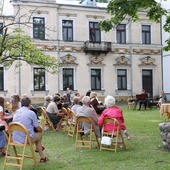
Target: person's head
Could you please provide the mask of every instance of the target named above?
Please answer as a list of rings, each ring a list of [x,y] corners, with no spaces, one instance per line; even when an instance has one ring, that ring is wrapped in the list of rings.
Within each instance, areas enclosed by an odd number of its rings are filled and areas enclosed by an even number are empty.
[[[59,104],[61,102],[61,98],[58,96],[54,96],[53,101],[57,104]]]
[[[96,98],[97,97],[97,93],[95,92],[91,92],[90,94],[90,98]]]
[[[50,102],[52,100],[52,96],[48,95],[46,96],[45,97],[45,101]]]
[[[23,98],[22,97],[21,104],[22,108],[23,106],[28,107],[31,105],[31,100],[27,97]]]
[[[90,96],[91,91],[90,90],[86,92],[86,96]]]
[[[24,98],[28,97],[27,93],[26,95],[25,93],[22,98]]]
[[[85,105],[89,105],[90,103],[90,97],[88,96],[84,96],[82,99],[82,103]]]
[[[78,92],[74,94],[76,95],[74,96],[80,97],[80,93]]]
[[[115,98],[113,96],[107,95],[109,96],[106,96],[105,100],[105,104],[107,107],[111,107],[115,106]]]
[[[79,104],[80,102],[80,98],[76,96],[73,98],[73,104]]]

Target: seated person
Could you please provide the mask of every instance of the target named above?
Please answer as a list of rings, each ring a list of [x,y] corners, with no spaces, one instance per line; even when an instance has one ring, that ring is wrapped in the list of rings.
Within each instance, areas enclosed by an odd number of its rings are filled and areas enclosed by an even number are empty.
[[[142,91],[141,98],[138,98],[139,104],[139,109],[137,110],[141,110],[141,107],[143,103],[146,111],[147,101],[148,95],[146,91],[146,90],[143,89]]]
[[[48,158],[44,156],[43,150],[45,149],[41,142],[42,142],[42,129],[38,124],[38,120],[35,113],[34,112],[30,110],[31,104],[31,100],[27,97],[26,97],[22,99],[21,102],[22,107],[16,111],[13,118],[13,122],[17,122],[21,123],[27,128],[30,135],[30,136],[32,143],[35,143],[36,147],[36,151],[39,153],[40,157],[40,162],[45,162],[50,160]],[[14,131],[12,135],[13,135],[13,141],[17,143],[24,143],[25,138],[25,134],[21,132]],[[36,128],[37,132],[37,133],[34,132],[34,128]]]
[[[166,99],[167,99],[165,94],[164,91],[161,91],[161,93],[158,99],[158,104],[157,105],[160,109],[161,104],[164,103],[165,103]]]
[[[48,95],[46,97],[45,95],[45,100],[43,106],[43,107],[47,108],[47,107],[52,100],[52,96]]]
[[[95,92],[91,92],[90,95],[90,104],[95,110],[97,114],[101,114],[104,109],[104,106],[99,104],[97,96],[97,93]]]
[[[122,112],[122,111],[119,107],[115,106],[115,98],[112,96],[107,96],[105,99],[105,104],[107,108],[104,110],[99,118],[98,123],[102,128],[105,117],[112,118],[113,118],[117,119],[120,124],[120,127],[122,131],[126,136],[129,141],[131,138],[126,129],[126,127],[124,123],[124,118]],[[114,131],[113,130],[113,129],[116,130],[117,128],[110,124],[106,124],[105,129],[103,130],[110,132]]]
[[[8,126],[6,122],[6,121],[0,119],[0,125],[1,123],[0,130],[0,150],[1,148],[0,156],[5,156],[6,154],[6,140],[5,136],[3,132],[3,130],[7,131],[8,130]]]
[[[76,96],[73,98],[73,106],[71,108],[74,112],[76,115],[76,109],[79,107],[81,107],[80,102],[80,98]],[[73,122],[76,122],[76,118],[77,117],[73,116]]]
[[[98,124],[98,117],[96,112],[94,108],[90,108],[90,97],[88,96],[84,96],[82,99],[83,106],[78,107],[76,110],[77,117],[78,116],[82,116],[91,118],[94,123],[94,129],[95,133],[98,137],[99,138],[101,137],[100,128]],[[89,133],[90,126],[89,123],[84,124],[86,123],[84,123],[82,129],[84,129],[84,134],[86,135],[90,134]]]
[[[58,131],[62,130],[61,129],[62,118],[64,114],[65,113],[60,112],[57,106],[58,105],[61,103],[61,98],[58,96],[54,96],[53,100],[54,101],[50,103],[47,108],[46,111],[49,117],[49,118],[53,124],[54,128]]]

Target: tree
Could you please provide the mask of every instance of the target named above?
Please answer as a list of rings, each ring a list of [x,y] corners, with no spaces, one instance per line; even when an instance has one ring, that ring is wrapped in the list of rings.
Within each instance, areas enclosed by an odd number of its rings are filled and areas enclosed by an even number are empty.
[[[19,28],[16,28],[13,33],[7,34],[8,28],[5,28],[4,33],[0,38],[0,64],[2,64],[3,63],[5,67],[9,67],[16,61],[24,61],[29,64],[32,64],[37,65],[46,69],[46,71],[47,71],[53,74],[57,73],[58,62],[56,58],[51,56],[47,55],[39,49],[37,48],[35,44],[33,44],[31,39],[29,36],[25,35],[23,31]],[[15,62],[17,63],[16,66],[17,67],[22,65],[22,62]]]
[[[110,0],[107,7],[107,13],[111,14],[111,18],[107,20],[100,22],[101,28],[103,30],[107,32],[109,31],[115,26],[119,24],[127,17],[131,18],[132,22],[134,22],[138,20],[139,18],[139,13],[141,10],[145,10],[149,19],[150,19],[158,23],[159,22],[160,22],[162,16],[166,16],[166,20],[163,28],[164,28],[165,31],[170,33],[170,12],[167,10],[161,7],[161,4],[156,2],[155,0]],[[170,50],[170,39],[169,39],[166,40],[167,45],[163,49],[167,51]],[[162,0],[165,1],[167,0]]]

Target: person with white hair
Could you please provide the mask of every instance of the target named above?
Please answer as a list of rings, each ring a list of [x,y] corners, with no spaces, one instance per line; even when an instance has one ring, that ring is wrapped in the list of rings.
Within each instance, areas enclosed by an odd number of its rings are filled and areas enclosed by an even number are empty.
[[[49,104],[52,100],[52,96],[49,95],[45,96],[44,100],[45,99],[43,106],[46,108],[47,108]]]
[[[117,119],[120,125],[120,127],[122,131],[126,136],[129,141],[131,138],[126,129],[126,127],[124,123],[124,119],[122,111],[119,107],[115,106],[115,98],[112,96],[108,95],[105,99],[105,104],[107,108],[103,111],[100,117],[99,118],[98,123],[101,127],[103,124],[104,120],[106,117],[113,118]],[[110,124],[106,124],[105,129],[105,131],[111,132],[114,130],[112,129],[116,129],[117,128],[112,126],[114,125]]]

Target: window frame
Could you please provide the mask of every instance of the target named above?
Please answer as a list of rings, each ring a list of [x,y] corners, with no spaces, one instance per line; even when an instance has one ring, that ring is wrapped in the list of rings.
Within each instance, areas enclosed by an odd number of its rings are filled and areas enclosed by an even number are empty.
[[[102,90],[102,70],[99,68],[91,68],[90,70],[90,74],[91,86],[91,90]],[[92,75],[92,71],[95,70],[99,71],[99,74],[97,75]],[[99,82],[96,81],[98,81],[97,79],[99,79],[99,81]],[[93,80],[94,77],[94,82]],[[99,85],[97,84],[99,83]],[[98,86],[100,87],[97,87]]]
[[[73,41],[73,20],[71,20],[63,19],[62,22],[62,37],[63,41],[73,42],[71,41]],[[63,26],[63,23],[64,21],[71,22],[71,26]],[[69,32],[69,29],[71,29],[71,37],[72,39],[69,40],[69,34],[68,36]],[[67,33],[66,38],[67,39],[64,39],[64,29],[66,29],[66,35]]]
[[[100,43],[101,41],[101,30],[100,29],[99,22],[95,22],[91,21],[89,23],[89,38],[90,42],[96,42]],[[92,39],[92,31],[94,31],[93,36],[94,36]],[[96,24],[98,24],[98,27],[96,27]],[[91,25],[92,23],[92,27],[91,29]],[[96,39],[98,38],[99,40]],[[98,33],[98,37],[97,36]]]
[[[62,86],[63,90],[66,90],[67,88],[71,88],[69,89],[74,90],[75,89],[74,80],[74,68],[62,68],[62,76],[63,84],[62,83],[63,88]],[[69,70],[73,73],[69,74],[65,74],[66,71],[70,71]],[[72,82],[70,82],[70,77],[71,79]],[[65,84],[65,80],[66,78],[66,82]]]
[[[122,44],[126,44],[126,24],[119,24],[118,26],[117,24],[116,31],[116,39],[117,43]],[[125,27],[123,28],[121,30],[121,27]]]
[[[36,67],[34,68],[33,69],[33,87],[34,91],[45,91],[46,89],[46,77],[45,68],[42,68]],[[35,71],[38,70],[42,70],[40,75],[35,75]],[[34,88],[36,87],[35,82],[36,77],[38,78],[38,82],[37,85],[38,83],[38,88]],[[41,81],[40,83],[42,76],[44,78],[44,82],[42,88],[41,85]],[[41,72],[39,71],[38,71],[36,72]]]
[[[141,26],[142,34],[142,44],[151,44],[151,25],[143,25]],[[148,27],[149,29],[148,30],[144,30],[144,27]]]
[[[43,17],[33,17],[33,38],[36,39],[45,40],[45,18]],[[42,19],[43,21],[43,23],[42,24],[38,23],[39,24],[34,23],[34,19]],[[36,37],[34,36],[35,32],[35,28],[37,25],[38,28],[37,33],[38,31],[37,35],[38,33],[38,37]],[[43,36],[41,38],[40,33],[41,31]],[[43,30],[40,30],[40,29],[42,26]]]
[[[127,90],[127,69],[117,69],[117,84],[118,90]],[[126,73],[123,75],[119,74],[119,71],[123,71]]]
[[[3,84],[1,85],[0,86],[0,91],[4,91],[4,67],[0,67],[0,84]],[[2,70],[2,75],[1,73]],[[2,89],[1,87],[2,85]],[[1,81],[2,81],[2,82],[1,83]]]
[[[3,34],[3,27],[3,23],[0,23],[0,27],[1,29],[2,28],[1,30],[0,28],[0,35],[1,37]]]

